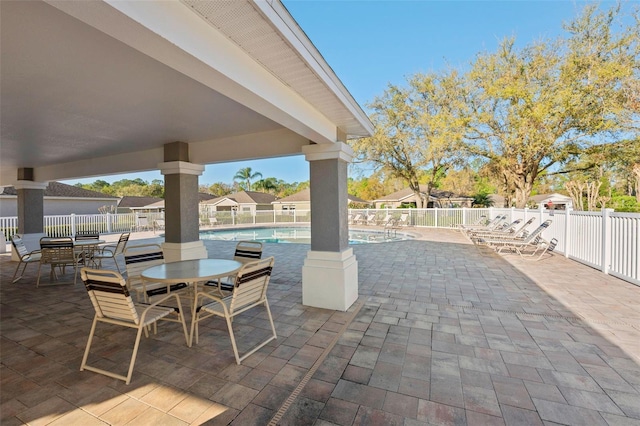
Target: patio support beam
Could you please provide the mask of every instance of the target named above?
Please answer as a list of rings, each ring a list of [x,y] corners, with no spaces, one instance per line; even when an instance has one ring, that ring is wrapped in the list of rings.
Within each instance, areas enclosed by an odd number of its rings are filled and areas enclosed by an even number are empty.
[[[353,150],[341,141],[330,145],[311,145],[303,147],[303,152],[310,165],[311,218],[311,250],[307,253],[302,272],[302,291],[303,305],[336,310],[345,311],[358,299],[358,272],[356,258],[348,244],[348,228],[347,167],[353,156]]]
[[[204,244],[199,238],[199,211],[198,178],[204,171],[204,165],[189,163],[189,155],[188,144],[181,142],[165,144],[164,150],[165,162],[158,165],[161,172],[165,177],[165,241],[163,248],[165,259],[169,262],[181,260],[200,259],[209,257]]]

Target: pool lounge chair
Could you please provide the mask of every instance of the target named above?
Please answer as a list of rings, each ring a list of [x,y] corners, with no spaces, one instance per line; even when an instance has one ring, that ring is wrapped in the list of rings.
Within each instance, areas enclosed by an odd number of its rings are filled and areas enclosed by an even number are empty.
[[[547,220],[536,229],[524,238],[520,238],[484,239],[480,239],[480,243],[491,247],[498,253],[514,252],[518,254],[522,257],[532,257],[539,253],[538,259],[551,248],[552,250],[558,242],[555,238],[550,243],[542,238],[542,232],[548,228],[553,221]]]
[[[490,221],[485,225],[459,225],[459,229],[463,232],[467,233],[475,230],[476,231],[482,230],[491,231],[495,229],[503,223],[506,219],[507,215],[498,215]]]
[[[476,244],[479,244],[481,239],[486,240],[508,238],[506,239],[521,238],[525,238],[528,234],[526,229],[529,225],[535,221],[535,217],[533,217],[516,229],[514,229],[514,226],[509,226],[508,229],[503,230],[487,231],[475,231],[470,233],[470,240]],[[522,221],[520,220],[514,222],[520,223]]]

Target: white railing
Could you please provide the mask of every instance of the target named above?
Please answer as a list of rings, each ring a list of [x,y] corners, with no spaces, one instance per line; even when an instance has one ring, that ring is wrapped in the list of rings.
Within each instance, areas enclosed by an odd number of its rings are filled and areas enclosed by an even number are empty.
[[[409,215],[408,226],[423,227],[454,228],[459,224],[471,224],[483,215],[490,219],[499,214],[507,215],[508,220],[537,218],[528,229],[533,230],[545,220],[552,219],[550,227],[544,231],[544,238],[548,241],[555,238],[557,242],[555,251],[575,260],[640,286],[640,213],[616,213],[609,209],[598,212],[588,212],[565,210],[497,208],[476,209],[462,208],[434,209],[353,209],[348,212],[352,215],[360,213],[365,217],[372,214],[381,219],[388,214],[398,218],[405,212]],[[50,236],[68,236],[81,232],[118,233],[138,230],[139,221],[135,214],[66,215],[44,216],[44,232]],[[217,211],[201,210],[200,215],[200,227],[213,227],[223,225],[307,224],[311,222],[310,210],[265,210],[253,212]],[[8,241],[13,234],[17,233],[18,221],[16,217],[0,217],[0,230]],[[150,226],[163,215],[155,213],[144,214]]]

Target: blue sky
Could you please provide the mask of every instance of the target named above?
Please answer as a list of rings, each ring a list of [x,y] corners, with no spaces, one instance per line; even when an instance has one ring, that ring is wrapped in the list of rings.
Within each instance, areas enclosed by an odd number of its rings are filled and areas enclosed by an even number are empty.
[[[418,72],[436,71],[448,67],[463,69],[472,61],[477,53],[484,51],[493,52],[504,37],[514,36],[521,47],[542,38],[553,38],[562,33],[562,24],[574,18],[587,3],[568,1],[489,1],[317,0],[283,0],[284,4],[359,104],[367,111],[366,105],[377,96],[382,94],[389,83],[402,85],[407,77]],[[301,182],[309,179],[308,164],[302,155],[288,158],[208,165],[199,180],[202,185],[220,182],[231,183],[235,174],[240,168],[249,167],[267,177],[273,177],[289,182]],[[125,178],[141,178],[147,181],[164,178],[158,171],[125,175],[109,176],[100,179],[111,182]],[[66,183],[93,182],[96,178],[65,181]],[[600,2],[607,8],[614,2]]]

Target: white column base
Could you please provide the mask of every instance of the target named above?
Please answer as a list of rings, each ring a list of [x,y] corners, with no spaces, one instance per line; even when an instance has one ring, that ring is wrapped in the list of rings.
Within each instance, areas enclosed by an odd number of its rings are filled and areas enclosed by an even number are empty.
[[[203,241],[198,241],[183,243],[163,243],[162,245],[165,261],[166,262],[174,262],[183,260],[204,259],[208,258],[208,253]]]
[[[302,301],[303,305],[327,309],[345,311],[358,299],[358,266],[353,250],[350,248],[340,253],[334,252],[308,251],[302,270]]]

